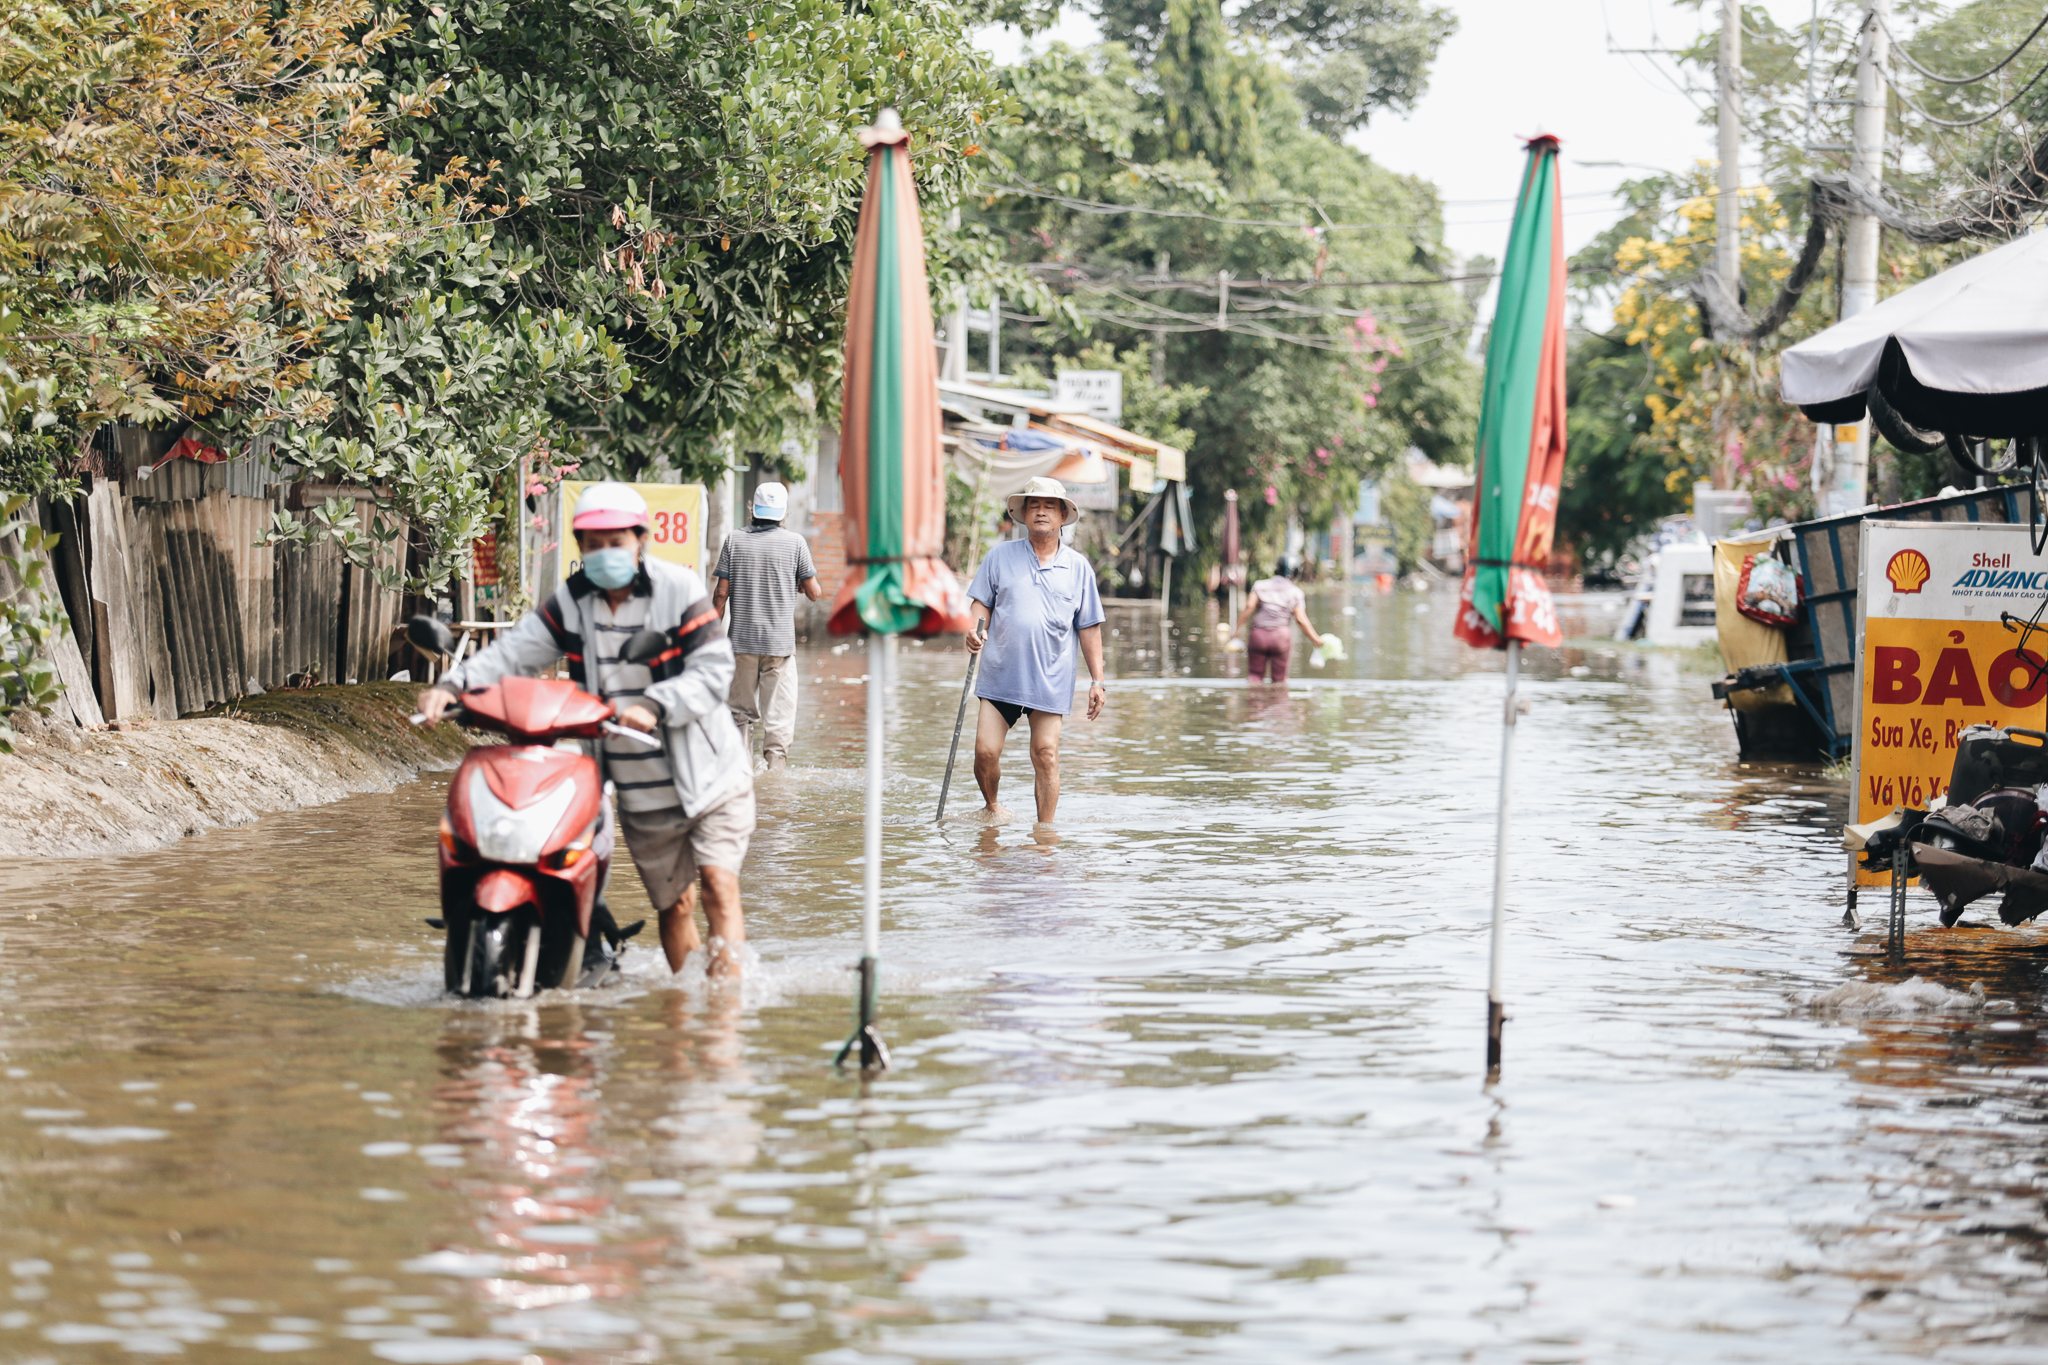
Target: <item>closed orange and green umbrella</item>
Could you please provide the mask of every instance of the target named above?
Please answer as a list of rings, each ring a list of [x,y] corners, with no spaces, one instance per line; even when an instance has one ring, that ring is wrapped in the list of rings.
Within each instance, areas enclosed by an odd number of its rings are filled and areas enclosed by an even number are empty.
[[[883,110],[875,126],[860,132],[868,151],[868,183],[860,215],[848,301],[841,450],[846,560],[854,569],[834,600],[828,624],[832,633],[933,634],[966,629],[967,606],[958,579],[944,563],[945,490],[934,332],[924,261],[924,244],[906,133],[893,110]]]
[[[875,1024],[879,944],[886,637],[900,633],[933,634],[967,629],[967,605],[959,580],[942,561],[945,511],[935,340],[924,263],[924,244],[905,131],[892,109],[859,135],[867,149],[867,187],[860,214],[848,300],[840,463],[848,579],[835,598],[829,620],[831,633],[869,635],[863,933],[855,1032],[837,1056],[842,1064],[857,1048],[863,1070],[886,1069],[889,1057]]]
[[[1565,284],[1557,137],[1539,136],[1527,143],[1528,158],[1500,277],[1495,315],[1490,328],[1482,395],[1469,552],[1454,633],[1472,646],[1506,649],[1506,684],[1487,1004],[1487,1072],[1493,1078],[1501,1065],[1509,804],[1520,651],[1525,642],[1554,647],[1561,642],[1555,610],[1543,577],[1551,547],[1566,449]]]

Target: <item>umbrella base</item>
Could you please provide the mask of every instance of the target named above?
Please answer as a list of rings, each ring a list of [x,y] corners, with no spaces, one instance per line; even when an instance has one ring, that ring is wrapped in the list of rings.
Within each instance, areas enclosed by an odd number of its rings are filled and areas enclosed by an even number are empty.
[[[863,1073],[889,1070],[891,1058],[875,1024],[877,984],[877,960],[871,956],[863,956],[859,963],[858,1015],[856,1028],[835,1057],[834,1067],[844,1067],[848,1059],[858,1050],[858,1064]]]

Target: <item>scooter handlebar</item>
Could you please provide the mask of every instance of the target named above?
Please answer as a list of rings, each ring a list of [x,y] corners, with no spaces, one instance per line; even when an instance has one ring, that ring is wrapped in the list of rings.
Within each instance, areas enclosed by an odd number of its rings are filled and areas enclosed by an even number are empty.
[[[652,748],[661,748],[661,740],[647,733],[607,721],[603,723],[603,728],[606,733],[630,739]]]
[[[607,721],[602,723],[603,730],[608,734],[626,738],[642,744],[650,748],[661,748],[661,741],[650,734],[611,722]],[[423,713],[415,712],[408,717],[409,723],[415,726],[422,726],[428,723],[428,719]]]

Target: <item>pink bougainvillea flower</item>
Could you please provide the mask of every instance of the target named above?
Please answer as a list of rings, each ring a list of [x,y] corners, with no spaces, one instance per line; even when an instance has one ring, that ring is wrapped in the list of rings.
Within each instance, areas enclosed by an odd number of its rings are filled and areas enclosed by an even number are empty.
[[[1371,393],[1366,393],[1363,398],[1364,405],[1369,409],[1373,409],[1377,407],[1378,400],[1377,396]]]
[[[1279,500],[1276,486],[1269,485],[1264,488],[1264,496],[1266,503],[1270,506],[1277,506]]]
[[[1329,449],[1318,447],[1314,451],[1316,458],[1320,461],[1327,462],[1331,457]]]

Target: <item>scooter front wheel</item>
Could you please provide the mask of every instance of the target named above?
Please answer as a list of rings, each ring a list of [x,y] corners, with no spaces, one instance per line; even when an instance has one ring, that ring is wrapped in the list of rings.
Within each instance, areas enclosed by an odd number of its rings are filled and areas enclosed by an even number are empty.
[[[473,999],[514,997],[532,990],[528,943],[538,941],[539,923],[528,907],[510,912],[471,915],[460,921],[450,921],[448,946],[444,954],[444,969],[449,990]]]

